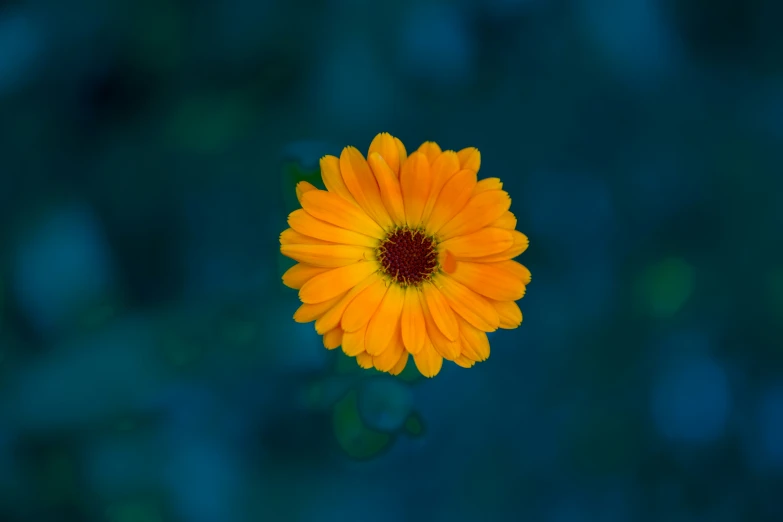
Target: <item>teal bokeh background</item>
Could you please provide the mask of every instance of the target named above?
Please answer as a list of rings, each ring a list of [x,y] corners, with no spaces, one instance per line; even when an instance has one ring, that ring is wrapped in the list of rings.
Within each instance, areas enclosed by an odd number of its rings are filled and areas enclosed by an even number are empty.
[[[781,144],[783,140],[783,5],[772,0],[514,0],[406,1],[382,5],[347,1],[280,2],[143,0],[0,1],[0,520],[9,522],[484,521],[602,522],[783,521],[783,305]],[[292,322],[299,299],[279,281],[288,262],[279,254],[277,238],[294,204],[294,181],[311,176],[321,154],[338,154],[344,145],[366,146],[382,130],[400,137],[410,150],[429,139],[454,150],[473,145],[482,150],[482,175],[502,177],[530,249],[520,259],[533,272],[520,329],[493,333],[491,358],[468,371],[451,364],[434,380],[420,379],[412,367],[397,379],[362,370],[341,354],[324,350],[312,327]]]

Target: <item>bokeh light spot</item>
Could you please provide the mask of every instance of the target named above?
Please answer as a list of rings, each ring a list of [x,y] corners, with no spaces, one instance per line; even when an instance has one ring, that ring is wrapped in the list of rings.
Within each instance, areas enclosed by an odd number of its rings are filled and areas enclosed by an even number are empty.
[[[648,267],[642,274],[638,282],[639,296],[644,306],[651,315],[660,318],[668,318],[676,314],[685,304],[691,296],[693,288],[693,269],[687,262],[679,258],[672,257],[663,260]]]
[[[333,429],[340,448],[350,457],[358,459],[366,459],[376,456],[389,446],[392,440],[391,435],[371,429],[365,425],[361,418],[358,405],[358,394],[355,390],[349,392],[346,396],[335,404],[333,411]]]

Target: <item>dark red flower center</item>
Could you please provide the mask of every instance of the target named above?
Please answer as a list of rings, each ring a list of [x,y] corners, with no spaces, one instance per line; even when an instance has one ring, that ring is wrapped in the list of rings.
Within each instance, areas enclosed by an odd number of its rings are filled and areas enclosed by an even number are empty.
[[[390,233],[382,242],[377,251],[377,257],[385,273],[393,279],[398,284],[417,286],[429,279],[438,266],[436,246],[434,239],[417,230],[411,230],[407,228],[400,228]]]

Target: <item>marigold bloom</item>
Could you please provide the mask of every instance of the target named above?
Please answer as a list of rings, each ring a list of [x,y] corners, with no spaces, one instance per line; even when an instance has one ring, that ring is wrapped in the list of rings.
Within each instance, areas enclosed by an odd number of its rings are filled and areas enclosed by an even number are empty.
[[[522,314],[515,301],[523,297],[532,276],[527,268],[512,259],[526,250],[529,238],[515,230],[517,220],[509,210],[511,201],[498,178],[477,179],[481,156],[476,148],[442,151],[435,142],[426,142],[408,157],[401,140],[382,132],[370,143],[367,160],[355,147],[345,147],[339,158],[325,155],[320,162],[325,192],[304,181],[298,184],[295,191],[302,207],[288,215],[289,228],[280,235],[281,253],[299,262],[283,275],[283,284],[298,290],[302,304],[293,316],[297,322],[313,322],[327,349],[340,347],[362,367],[397,374],[405,368],[410,353],[419,371],[428,378],[437,375],[445,359],[467,368],[489,357],[490,349],[486,333],[502,328],[513,329],[522,323]]]

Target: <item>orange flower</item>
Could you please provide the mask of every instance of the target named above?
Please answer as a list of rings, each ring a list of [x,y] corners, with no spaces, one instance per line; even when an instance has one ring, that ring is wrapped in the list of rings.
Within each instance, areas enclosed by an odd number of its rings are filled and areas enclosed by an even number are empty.
[[[362,367],[399,374],[412,354],[417,369],[427,378],[437,375],[445,359],[467,368],[490,357],[487,333],[499,328],[514,329],[522,323],[522,314],[515,301],[523,297],[532,276],[527,268],[512,259],[526,250],[529,238],[515,229],[517,219],[509,210],[511,200],[498,178],[476,179],[481,160],[477,148],[443,152],[435,142],[426,142],[408,157],[401,140],[382,132],[371,142],[367,159],[354,147],[345,147],[339,158],[329,155],[321,159],[321,172],[326,192],[302,181],[295,188],[302,207],[288,215],[289,227],[280,235],[281,253],[299,262],[283,275],[284,284],[298,290],[302,304],[293,317],[298,322],[313,322],[327,349],[340,347]]]

